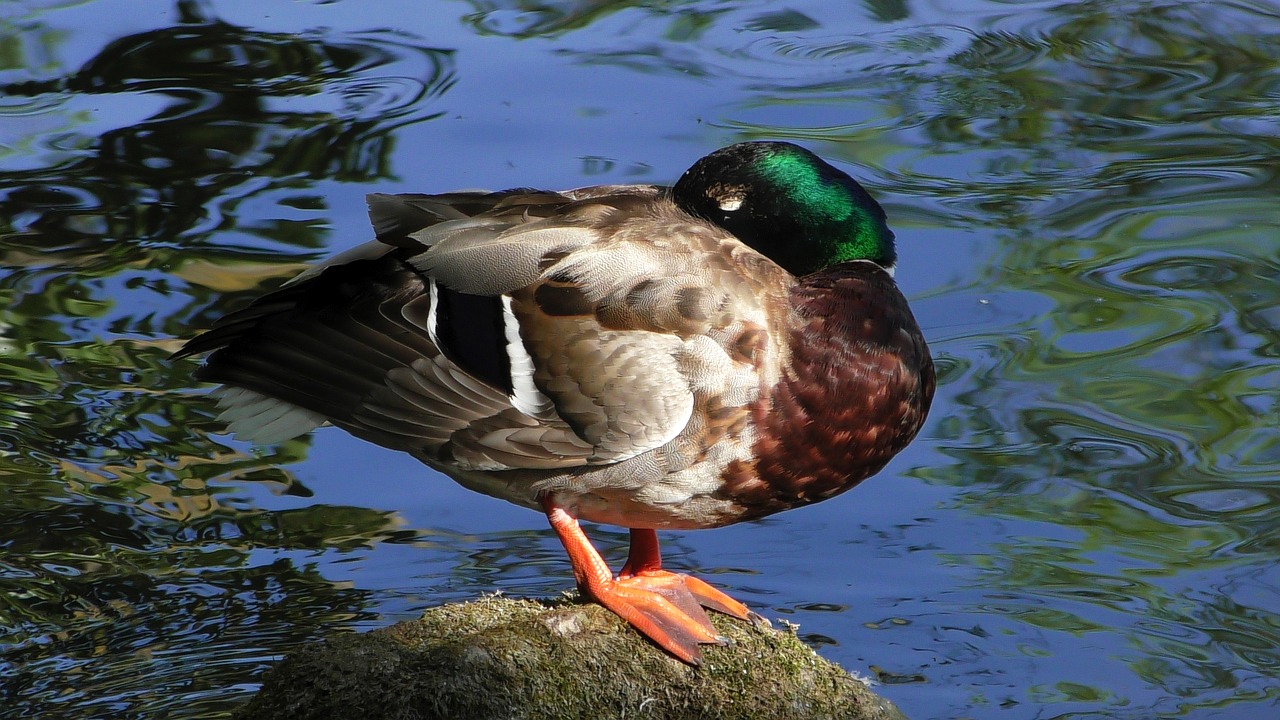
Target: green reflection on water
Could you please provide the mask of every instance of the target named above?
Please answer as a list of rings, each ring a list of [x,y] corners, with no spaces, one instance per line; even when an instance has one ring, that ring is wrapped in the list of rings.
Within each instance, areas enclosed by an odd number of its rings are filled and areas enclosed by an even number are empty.
[[[946,28],[905,28],[880,36],[803,43],[785,38],[755,46],[761,59],[773,53],[796,65],[818,58],[835,61],[826,78],[778,73],[724,125],[754,138],[781,135],[824,144],[823,151],[869,167],[869,184],[898,194],[889,214],[918,227],[971,231],[995,238],[964,283],[930,290],[955,320],[932,328],[946,397],[930,433],[950,462],[912,472],[935,483],[962,486],[955,508],[1010,521],[1016,537],[982,546],[972,555],[943,554],[950,562],[974,568],[981,608],[1054,633],[1121,637],[1102,644],[1136,677],[1167,694],[1153,705],[1170,714],[1280,698],[1280,616],[1275,599],[1280,456],[1280,312],[1280,221],[1275,98],[1280,76],[1275,8],[1244,4],[1078,3],[1000,20],[996,29],[957,34]],[[1152,705],[1135,708],[1132,694],[1080,682],[1035,686],[1024,702],[1110,708],[1104,716],[1150,717]],[[848,126],[776,128],[777,120],[814,103],[854,107]],[[896,54],[890,72],[844,72],[889,47],[917,49],[915,58]]]
[[[241,205],[271,191],[283,206],[321,211],[307,178],[384,178],[392,128],[431,113],[430,98],[448,84],[452,69],[447,51],[402,47],[397,40],[264,33],[188,15],[182,25],[116,38],[72,73],[38,64],[39,79],[4,87],[2,112],[13,120],[37,111],[60,120],[3,149],[0,162],[43,157],[45,165],[2,174],[0,313],[0,641],[0,703],[29,717],[196,717],[226,709],[279,651],[366,616],[369,592],[330,580],[319,570],[327,555],[358,552],[400,534],[389,512],[357,507],[309,506],[265,512],[252,492],[304,493],[283,466],[305,457],[306,442],[292,441],[259,456],[219,445],[204,434],[215,427],[211,402],[188,391],[190,365],[168,363],[167,356],[227,293],[250,291],[296,270],[300,253],[322,247],[325,227],[311,220],[250,220]],[[362,105],[346,115],[277,110],[283,98],[361,93]],[[103,112],[61,111],[58,105],[96,96],[108,101],[133,95],[159,99],[129,108],[110,102],[128,120],[103,129]],[[413,83],[387,84],[381,98],[360,74],[396,66],[419,68]],[[35,34],[53,47],[9,48],[16,54],[56,54],[57,32]]]
[[[487,38],[556,39],[555,57],[730,88],[699,110],[726,139],[795,138],[850,164],[886,202],[904,240],[904,271],[941,363],[942,393],[926,438],[934,462],[908,472],[949,489],[948,513],[978,519],[985,535],[971,542],[941,514],[927,553],[908,560],[957,568],[940,621],[925,604],[904,606],[895,632],[963,626],[960,643],[923,630],[911,640],[942,662],[883,673],[901,683],[962,688],[964,704],[929,706],[929,716],[1039,717],[1038,705],[1061,717],[1190,716],[1217,708],[1246,714],[1280,701],[1276,559],[1280,518],[1280,259],[1275,100],[1280,87],[1275,13],[1247,3],[1071,3],[1022,11],[1003,3],[975,3],[963,17],[912,22],[910,3],[875,2],[852,24],[818,2],[787,7],[713,2],[474,4],[448,15]],[[430,43],[432,17],[403,19],[413,30],[264,32],[201,16],[201,5],[187,2],[174,26],[110,39],[75,69],[57,63],[64,30],[34,14],[0,36],[0,68],[18,74],[0,95],[0,121],[36,116],[43,123],[0,145],[0,648],[0,696],[50,716],[218,716],[233,700],[223,689],[252,682],[270,659],[295,644],[378,614],[374,590],[332,579],[332,562],[415,541],[466,589],[520,575],[533,536],[516,532],[479,538],[405,529],[385,510],[310,503],[268,511],[265,497],[307,494],[286,467],[309,453],[304,440],[256,454],[216,441],[212,404],[188,388],[190,365],[165,360],[180,339],[244,298],[280,282],[330,243],[324,183],[339,179],[372,188],[420,157],[396,148],[397,132],[442,118],[442,97],[466,108],[454,89],[456,51]],[[1019,675],[1027,658],[1047,669],[1013,690],[968,675]],[[797,609],[837,616],[850,608],[795,598]],[[583,156],[583,177],[616,172],[612,161]],[[296,7],[300,28],[324,25]],[[849,642],[813,632],[816,645]],[[1075,674],[1085,664],[1111,677]]]

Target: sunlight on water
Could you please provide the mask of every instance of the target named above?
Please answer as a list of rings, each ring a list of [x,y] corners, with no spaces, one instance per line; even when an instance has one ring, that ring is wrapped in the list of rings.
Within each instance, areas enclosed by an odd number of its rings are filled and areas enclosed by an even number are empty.
[[[823,655],[884,682],[881,690],[913,718],[1263,718],[1280,706],[1280,226],[1279,13],[1262,2],[793,2],[430,2],[232,3],[187,1],[122,15],[109,2],[29,2],[0,13],[0,717],[222,717],[248,694],[271,662],[306,641],[411,617],[423,607],[491,591],[554,596],[572,582],[562,552],[537,515],[465,492],[414,462],[331,432],[262,450],[228,440],[188,363],[165,359],[190,334],[316,259],[367,239],[363,193],[674,180],[690,161],[718,145],[751,138],[792,139],[841,164],[883,200],[899,239],[900,279],[939,361],[940,392],[925,433],[883,475],[839,499],[749,525],[665,538],[672,565],[699,570],[769,617],[787,617]],[[610,558],[622,556],[626,532],[604,527],[591,531]]]

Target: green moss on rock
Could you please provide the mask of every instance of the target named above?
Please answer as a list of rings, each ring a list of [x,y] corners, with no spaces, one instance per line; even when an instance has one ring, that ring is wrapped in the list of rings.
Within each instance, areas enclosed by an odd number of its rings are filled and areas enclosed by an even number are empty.
[[[899,711],[841,668],[819,657],[791,633],[757,627],[721,616],[712,617],[717,628],[734,643],[727,647],[704,646],[703,666],[693,669],[666,655],[601,606],[587,603],[519,600],[491,597],[463,604],[451,604],[428,610],[421,619],[360,635],[344,635],[294,653],[269,673],[260,692],[234,716],[239,720],[353,718],[357,720],[512,719],[527,720],[627,718],[698,719],[776,718],[781,719],[833,718],[903,720]]]

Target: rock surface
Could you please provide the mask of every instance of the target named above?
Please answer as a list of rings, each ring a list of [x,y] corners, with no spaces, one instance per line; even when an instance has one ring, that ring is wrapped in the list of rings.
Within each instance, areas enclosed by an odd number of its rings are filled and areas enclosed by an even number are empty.
[[[790,632],[759,628],[712,613],[715,626],[734,643],[727,647],[704,646],[703,666],[694,669],[669,657],[599,605],[563,601],[534,601],[490,597],[475,601],[432,608],[419,621],[405,622],[361,635],[343,635],[292,654],[268,674],[260,692],[233,716],[239,720],[295,719],[424,720],[611,718],[699,719],[760,718],[794,719],[905,720],[897,709],[843,669],[822,659]]]

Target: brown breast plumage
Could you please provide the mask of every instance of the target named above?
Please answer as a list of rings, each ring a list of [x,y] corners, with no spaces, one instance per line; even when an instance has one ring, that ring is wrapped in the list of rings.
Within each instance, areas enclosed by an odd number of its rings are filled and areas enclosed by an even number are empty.
[[[935,386],[934,368],[926,344],[905,299],[886,272],[869,262],[843,264],[804,279],[791,291],[798,320],[790,331],[790,363],[777,384],[751,406],[756,435],[752,461],[736,462],[726,471],[721,495],[742,506],[744,517],[756,517],[815,502],[847,490],[878,471],[916,436],[928,412]]]

